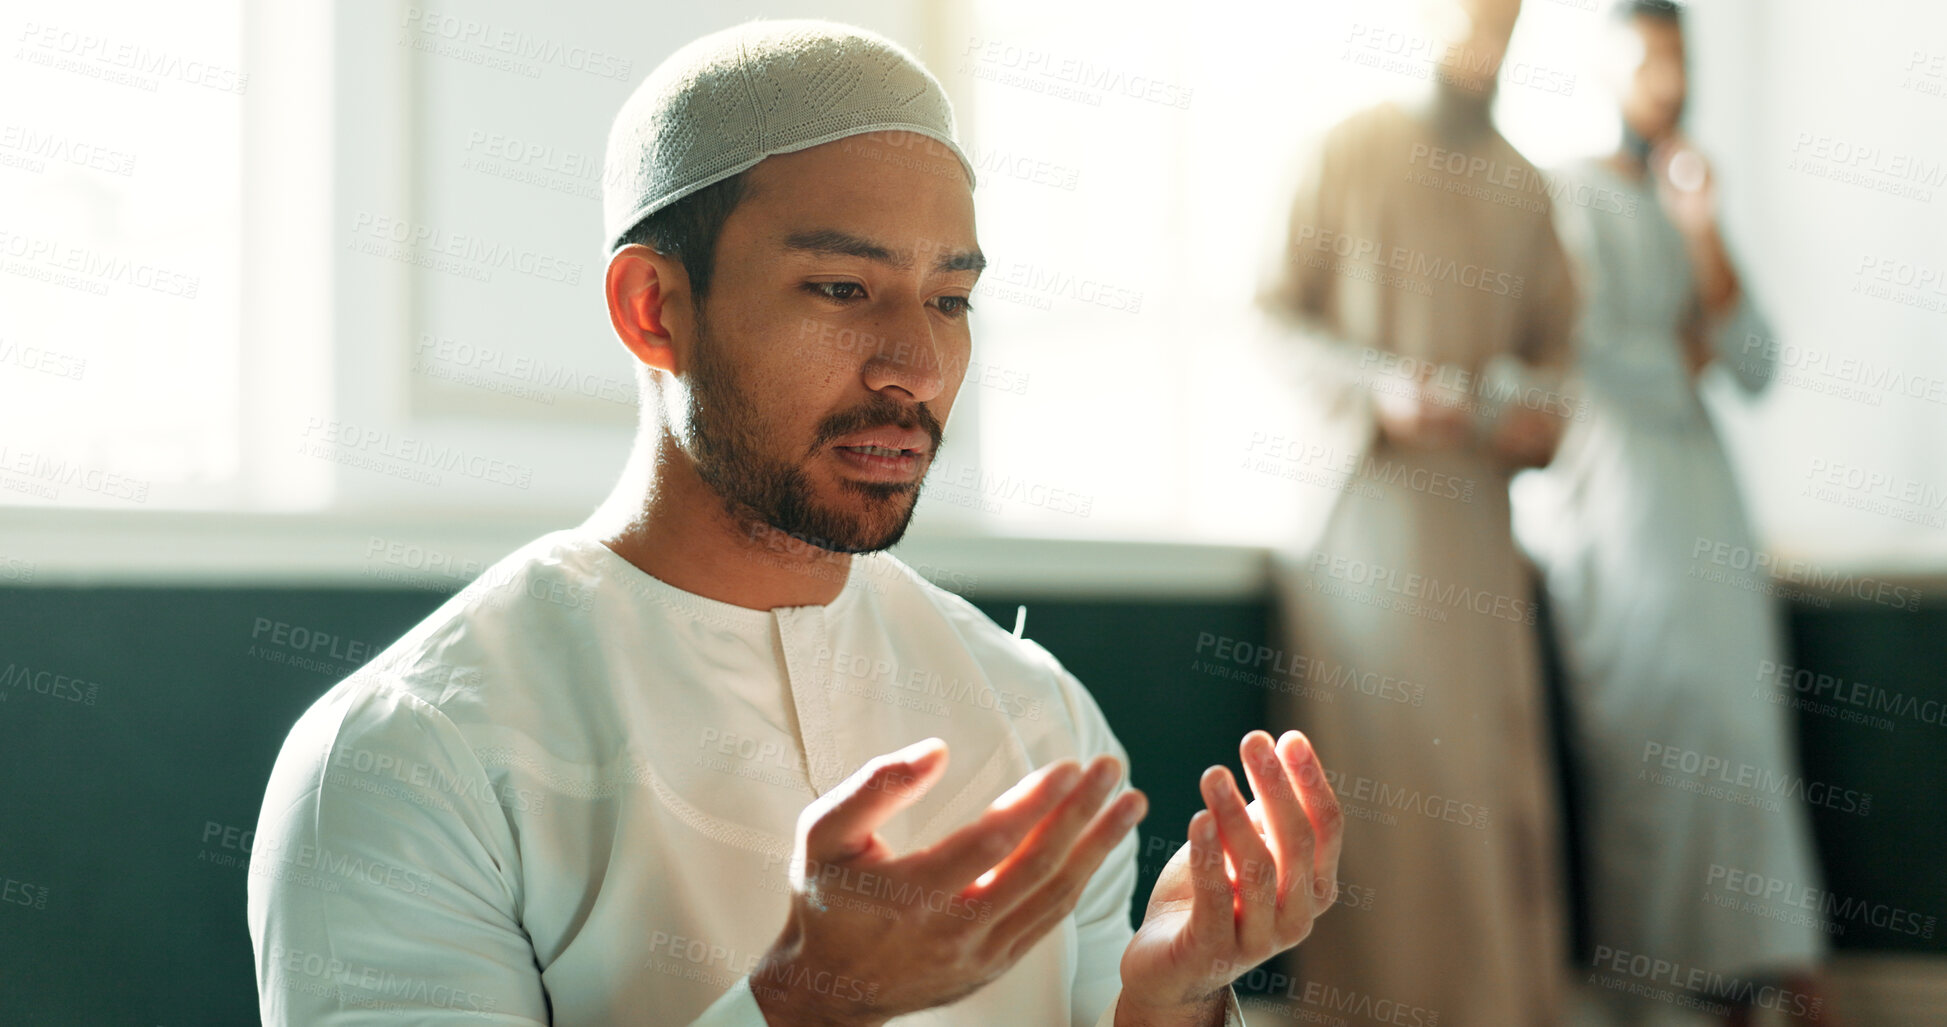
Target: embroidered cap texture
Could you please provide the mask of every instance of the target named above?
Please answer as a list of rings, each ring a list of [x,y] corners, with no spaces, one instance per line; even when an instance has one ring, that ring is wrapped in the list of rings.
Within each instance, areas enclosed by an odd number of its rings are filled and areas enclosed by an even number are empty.
[[[654,69],[626,101],[611,127],[605,157],[602,201],[607,250],[642,219],[681,198],[756,165],[761,159],[868,132],[901,130],[928,136],[949,148],[974,183],[974,168],[955,140],[952,106],[938,80],[908,51],[880,34],[823,19],[754,20],[702,37],[682,47]]]

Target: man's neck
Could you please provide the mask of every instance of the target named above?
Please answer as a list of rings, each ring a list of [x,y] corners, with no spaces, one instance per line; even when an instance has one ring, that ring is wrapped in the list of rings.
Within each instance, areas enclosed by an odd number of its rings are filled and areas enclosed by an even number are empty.
[[[669,585],[709,599],[755,610],[828,604],[842,592],[851,571],[852,556],[824,550],[762,524],[743,522],[732,515],[719,495],[697,476],[693,467],[666,435],[637,439],[624,472],[611,494],[581,526],[631,564]]]
[[[1640,136],[1624,119],[1621,130],[1621,136],[1618,147],[1610,159],[1613,167],[1632,181],[1640,181],[1647,173],[1649,158],[1659,141]]]
[[[1456,144],[1464,144],[1493,131],[1492,110],[1495,93],[1495,81],[1491,79],[1478,83],[1463,84],[1448,80],[1448,76],[1436,75],[1431,89],[1425,98],[1423,108],[1430,123],[1443,140]]]

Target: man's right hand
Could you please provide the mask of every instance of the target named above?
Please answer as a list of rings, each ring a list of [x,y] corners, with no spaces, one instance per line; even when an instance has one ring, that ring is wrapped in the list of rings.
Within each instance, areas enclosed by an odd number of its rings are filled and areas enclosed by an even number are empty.
[[[1073,910],[1095,870],[1146,811],[1146,797],[1133,788],[1103,809],[1122,772],[1118,761],[1105,754],[1084,768],[1074,759],[1058,760],[1026,776],[977,818],[932,846],[896,857],[875,830],[937,782],[948,761],[944,742],[929,739],[869,761],[851,777],[809,805],[799,817],[792,871],[792,897],[785,929],[751,974],[751,988],[769,1025],[875,1026],[901,1014],[952,1003],[996,979]]]
[[[1503,413],[1493,430],[1491,441],[1494,451],[1505,463],[1514,468],[1540,468],[1551,462],[1559,445],[1566,420],[1555,412],[1511,404]]]
[[[1381,431],[1390,442],[1406,448],[1431,449],[1454,449],[1466,445],[1471,438],[1472,424],[1470,415],[1464,406],[1433,394],[1416,382],[1402,389],[1380,392],[1375,397],[1375,413]]]

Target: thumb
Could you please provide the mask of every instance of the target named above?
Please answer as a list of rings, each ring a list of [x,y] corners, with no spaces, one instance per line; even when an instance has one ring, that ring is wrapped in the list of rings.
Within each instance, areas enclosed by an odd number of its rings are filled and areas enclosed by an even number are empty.
[[[804,855],[818,862],[846,860],[870,849],[875,831],[892,816],[915,801],[938,780],[947,764],[947,746],[942,739],[931,737],[891,753],[874,757],[841,783],[809,805],[799,821]]]

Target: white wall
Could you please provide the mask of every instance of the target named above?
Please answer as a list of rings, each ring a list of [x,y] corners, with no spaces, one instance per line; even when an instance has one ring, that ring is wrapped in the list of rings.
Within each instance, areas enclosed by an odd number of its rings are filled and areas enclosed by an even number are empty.
[[[1030,384],[1026,391],[968,389],[948,434],[955,465],[1092,497],[1090,517],[1013,505],[984,525],[937,495],[921,503],[915,534],[974,531],[1275,541],[1305,496],[1288,483],[1236,468],[1253,434],[1283,431],[1289,393],[1247,345],[1249,289],[1281,225],[1293,162],[1320,130],[1357,105],[1419,82],[1347,58],[1354,32],[1419,30],[1412,0],[1292,4],[1214,0],[1184,19],[1181,5],[1079,3],[1050,18],[1040,4],[995,0],[521,5],[508,0],[295,5],[247,2],[241,389],[240,490],[174,494],[146,506],[342,512],[431,524],[462,517],[512,534],[577,519],[606,492],[630,440],[633,384],[600,299],[599,166],[609,121],[632,87],[680,44],[753,15],[835,17],[879,30],[913,48],[947,85],[976,158],[1025,158],[1075,174],[1073,190],[990,170],[975,193],[983,246],[1001,271],[1023,266],[1100,280],[1142,295],[1141,314],[1059,301],[1053,311],[977,296],[976,358]],[[1782,343],[1828,362],[1781,381],[1756,402],[1714,395],[1758,523],[1773,545],[1832,564],[1914,569],[1947,567],[1947,402],[1947,285],[1862,295],[1862,267],[1947,277],[1947,8],[1915,0],[1838,7],[1812,0],[1702,0],[1692,9],[1694,134],[1717,164],[1729,238]],[[1571,41],[1601,20],[1580,0],[1529,0],[1510,60],[1580,70],[1575,92],[1504,86],[1500,112],[1510,136],[1543,165],[1607,141],[1602,86]],[[1060,58],[1190,91],[1182,107],[1110,95],[1099,105],[1056,99],[981,75],[1007,67],[968,56],[974,38],[1050,49]],[[408,479],[413,464],[360,447],[345,427],[395,444],[442,445],[491,461],[526,487],[448,471],[435,485]],[[1811,152],[1827,141],[1904,162],[1926,195],[1902,196],[1809,173],[1839,169]],[[460,262],[468,275],[425,269],[385,248],[390,224],[507,256]],[[141,334],[86,330],[88,345],[125,353]],[[1888,374],[1934,386],[1934,402],[1886,388]],[[22,69],[31,81],[81,88],[38,66]],[[1816,466],[1841,482],[1806,495]],[[1850,473],[1880,484],[1847,488]]]
[[[752,17],[820,16],[848,20],[907,41],[919,34],[914,5],[893,2],[531,5],[500,0],[448,5],[342,5],[337,16],[339,186],[331,225],[336,268],[335,413],[337,420],[500,461],[476,475],[444,473],[436,485],[357,467],[340,473],[336,506],[350,509],[448,507],[585,512],[606,493],[626,453],[636,414],[631,366],[611,332],[602,296],[601,163],[609,123],[629,92],[670,52],[698,36]],[[399,260],[389,243],[406,235],[425,240],[417,253],[464,252],[441,268]],[[295,440],[321,411],[291,408],[277,433]]]
[[[1837,5],[1801,0],[1716,0],[1698,9],[1695,130],[1722,166],[1727,232],[1789,355],[1825,360],[1823,367],[1800,363],[1756,404],[1719,403],[1756,518],[1775,546],[1828,561],[1894,569],[1947,566],[1947,7],[1924,0]],[[1917,272],[1933,275],[1931,286],[1904,287],[1872,280],[1879,268],[1899,277]],[[1823,146],[1872,153],[1857,164],[1818,156]],[[1842,480],[1855,473],[1879,477],[1885,484],[1856,488]],[[1868,283],[1889,285],[1891,298],[1859,292]],[[1829,176],[1851,170],[1863,183],[1838,182]],[[1922,399],[1886,386],[1910,381]],[[1903,180],[1914,196],[1886,191]],[[1863,362],[1856,371],[1841,365],[1848,357]]]

